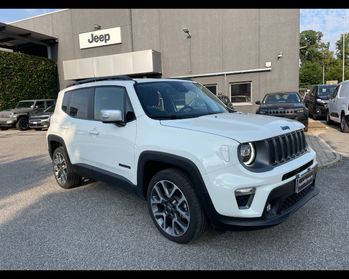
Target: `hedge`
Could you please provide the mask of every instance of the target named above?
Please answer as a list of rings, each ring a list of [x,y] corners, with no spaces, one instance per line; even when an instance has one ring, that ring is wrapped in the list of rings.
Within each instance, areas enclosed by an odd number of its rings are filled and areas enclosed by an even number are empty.
[[[41,57],[33,56],[21,53],[0,51],[0,110],[12,108],[15,106],[18,101],[28,99],[56,98],[59,90],[58,81],[57,65],[54,61]]]

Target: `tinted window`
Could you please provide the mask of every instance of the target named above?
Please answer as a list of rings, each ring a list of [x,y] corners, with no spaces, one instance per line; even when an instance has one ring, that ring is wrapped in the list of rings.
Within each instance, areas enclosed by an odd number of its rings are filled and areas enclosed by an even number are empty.
[[[82,119],[92,119],[91,114],[91,108],[93,100],[93,88],[91,87],[89,88],[83,88],[75,90],[65,92],[62,105],[62,110],[72,117],[74,117]]]
[[[125,111],[125,105],[126,89],[123,87],[119,87],[113,86],[109,87],[105,86],[106,87],[96,87],[95,90],[95,96],[94,119],[97,120],[101,120],[101,110],[120,110],[123,114]]]
[[[47,107],[51,106],[55,104],[55,101],[48,101],[46,102],[47,106]]]
[[[340,98],[341,97],[349,98],[349,83],[344,83],[342,86],[340,94]]]
[[[29,102],[23,101],[25,102],[19,102],[16,106],[16,108],[31,108],[34,104],[34,102],[32,101],[27,101]]]
[[[197,83],[180,81],[162,81],[158,82],[140,83],[136,85],[138,97],[144,110],[148,116],[157,119],[169,119],[184,118],[197,117],[209,114],[227,112],[222,102],[212,93],[205,87]]]
[[[52,105],[50,106],[43,111],[45,112],[54,112],[55,107],[56,106]]]
[[[334,91],[336,87],[336,85],[332,85],[328,86],[319,86],[318,89],[318,96],[321,97],[327,97],[334,92]]]
[[[35,105],[37,107],[40,109],[45,109],[45,102],[43,101],[37,101]]]
[[[284,103],[300,103],[301,101],[299,95],[296,93],[281,93],[279,94],[268,94],[264,97],[263,104]]]
[[[332,95],[332,98],[335,98],[337,96],[339,88],[340,88],[340,85],[338,85],[335,89]]]

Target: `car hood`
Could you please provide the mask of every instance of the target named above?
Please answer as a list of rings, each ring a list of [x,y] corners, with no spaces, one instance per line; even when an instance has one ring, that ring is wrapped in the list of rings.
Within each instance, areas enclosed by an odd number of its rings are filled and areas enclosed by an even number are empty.
[[[259,115],[247,113],[241,113],[221,113],[193,118],[174,120],[161,120],[160,123],[165,126],[185,129],[208,133],[225,137],[241,142],[257,141],[287,133],[296,130],[302,129],[304,126],[300,122],[288,119],[280,118],[276,117]]]
[[[34,118],[38,117],[42,118],[43,117],[49,117],[54,113],[50,112],[37,112],[39,113],[34,113],[30,114],[30,118]]]
[[[262,109],[289,109],[300,108],[304,108],[304,104],[302,103],[280,103],[278,104],[261,104],[260,107]]]
[[[32,108],[16,108],[12,109],[0,111],[0,115],[3,117],[6,117],[10,115],[10,113],[25,113],[29,112],[33,110]]]

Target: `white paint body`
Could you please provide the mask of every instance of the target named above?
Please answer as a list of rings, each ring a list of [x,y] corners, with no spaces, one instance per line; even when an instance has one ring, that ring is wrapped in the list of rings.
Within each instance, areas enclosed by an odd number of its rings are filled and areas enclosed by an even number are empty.
[[[139,155],[144,151],[154,151],[168,153],[186,158],[193,162],[199,170],[216,211],[224,216],[249,218],[261,216],[269,194],[273,189],[294,179],[294,176],[282,181],[283,175],[313,160],[312,168],[317,164],[315,152],[311,148],[304,154],[269,171],[257,173],[248,170],[239,163],[237,149],[240,143],[261,140],[287,133],[304,128],[303,124],[297,121],[253,114],[231,113],[226,113],[204,116],[196,118],[173,120],[155,120],[148,117],[144,112],[133,86],[134,81],[117,81],[102,81],[74,86],[61,91],[58,96],[55,112],[51,119],[48,135],[56,135],[64,139],[72,164],[82,163],[97,167],[122,176],[137,185],[137,167]],[[64,91],[85,87],[98,86],[118,85],[126,88],[136,116],[136,120],[129,123],[124,127],[119,127],[113,124],[107,124],[97,121],[82,120],[73,118],[67,115],[61,108]],[[234,195],[235,188],[256,187],[255,197],[249,209],[239,209]],[[221,152],[222,147],[229,152],[228,161]],[[119,167],[118,162],[131,166],[130,169]],[[289,126],[291,130],[283,131],[279,126]],[[137,82],[158,81],[149,79],[142,79]]]
[[[341,116],[342,112],[343,112],[345,116],[349,115],[349,81],[344,81],[338,85],[338,90],[336,89],[337,93],[336,93],[335,97],[330,99],[328,105],[328,109],[330,117],[331,120],[335,122],[340,123],[341,121]]]

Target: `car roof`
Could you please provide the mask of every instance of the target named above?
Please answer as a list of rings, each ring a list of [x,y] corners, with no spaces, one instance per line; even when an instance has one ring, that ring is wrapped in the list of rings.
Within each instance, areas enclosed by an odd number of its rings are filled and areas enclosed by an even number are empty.
[[[21,100],[18,102],[24,102],[33,101],[31,102],[40,101],[53,101],[51,100],[55,101],[55,99],[29,99],[27,100]]]

